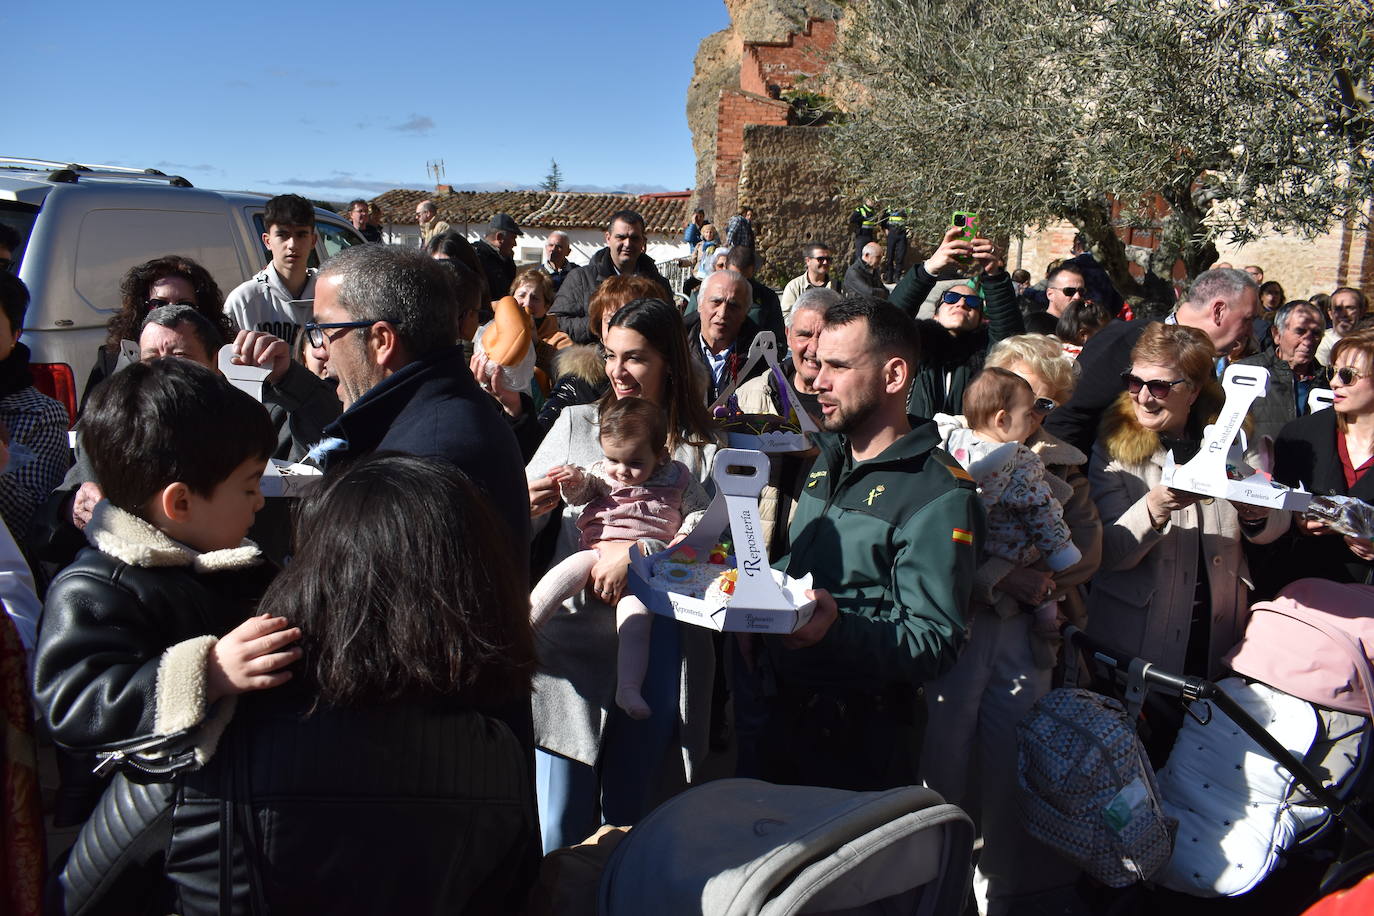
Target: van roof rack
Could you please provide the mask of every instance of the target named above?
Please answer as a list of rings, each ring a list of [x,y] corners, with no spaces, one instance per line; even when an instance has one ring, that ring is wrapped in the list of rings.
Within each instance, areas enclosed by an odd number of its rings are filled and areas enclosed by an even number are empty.
[[[86,178],[116,178],[163,182],[175,187],[192,188],[192,184],[182,176],[168,175],[160,170],[151,168],[143,169],[109,165],[87,165],[48,160],[0,156],[0,167],[15,168],[38,171],[48,170],[47,179],[54,182],[73,183]]]

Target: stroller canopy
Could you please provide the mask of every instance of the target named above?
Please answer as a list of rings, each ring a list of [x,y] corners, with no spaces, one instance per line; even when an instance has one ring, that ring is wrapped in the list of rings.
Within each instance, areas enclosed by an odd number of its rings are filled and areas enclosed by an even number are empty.
[[[780,786],[754,780],[728,779],[703,784],[655,808],[619,845],[603,873],[598,906],[601,916],[717,914],[721,916],[781,916],[785,914],[942,914],[960,911],[968,885],[974,830],[968,816],[930,790],[914,787],[865,793],[814,787]]]

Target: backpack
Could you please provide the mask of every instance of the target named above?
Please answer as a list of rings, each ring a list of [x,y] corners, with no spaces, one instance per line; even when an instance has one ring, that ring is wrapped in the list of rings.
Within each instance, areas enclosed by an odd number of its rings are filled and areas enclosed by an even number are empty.
[[[1145,751],[1121,702],[1080,688],[1060,688],[1039,699],[1017,727],[1019,807],[1026,828],[1030,835],[1080,866],[1087,873],[1109,887],[1122,887],[1150,878],[1170,861],[1177,822],[1163,812],[1154,775]]]

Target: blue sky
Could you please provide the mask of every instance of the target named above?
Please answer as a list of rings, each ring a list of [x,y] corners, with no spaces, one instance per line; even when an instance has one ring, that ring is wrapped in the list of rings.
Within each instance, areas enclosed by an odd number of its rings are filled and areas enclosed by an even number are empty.
[[[694,184],[694,158],[685,113],[685,97],[699,40],[729,23],[720,0],[672,3],[607,0],[593,4],[523,0],[519,3],[430,2],[368,3],[138,3],[119,8],[77,0],[54,12],[10,3],[0,15],[0,33],[8,35],[5,69],[13,78],[0,128],[0,155],[161,168],[208,188],[300,193],[330,200],[372,195],[396,186],[431,187],[426,162],[443,159],[446,182],[456,187],[511,188],[537,185],[556,158],[568,188],[676,191]]]

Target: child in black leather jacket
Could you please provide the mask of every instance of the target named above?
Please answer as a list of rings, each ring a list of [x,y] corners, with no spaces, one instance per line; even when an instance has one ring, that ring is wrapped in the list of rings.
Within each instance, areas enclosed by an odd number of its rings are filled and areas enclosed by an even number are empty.
[[[236,694],[280,685],[292,675],[285,668],[298,657],[299,631],[281,617],[250,616],[275,571],[245,534],[264,501],[258,483],[276,440],[265,408],[213,371],[174,356],[134,365],[109,378],[91,397],[81,424],[82,442],[104,494],[84,532],[90,545],[53,581],[46,599],[35,656],[33,684],[37,708],[61,749],[99,754],[101,772],[125,764],[156,775],[205,764],[232,714]]]

